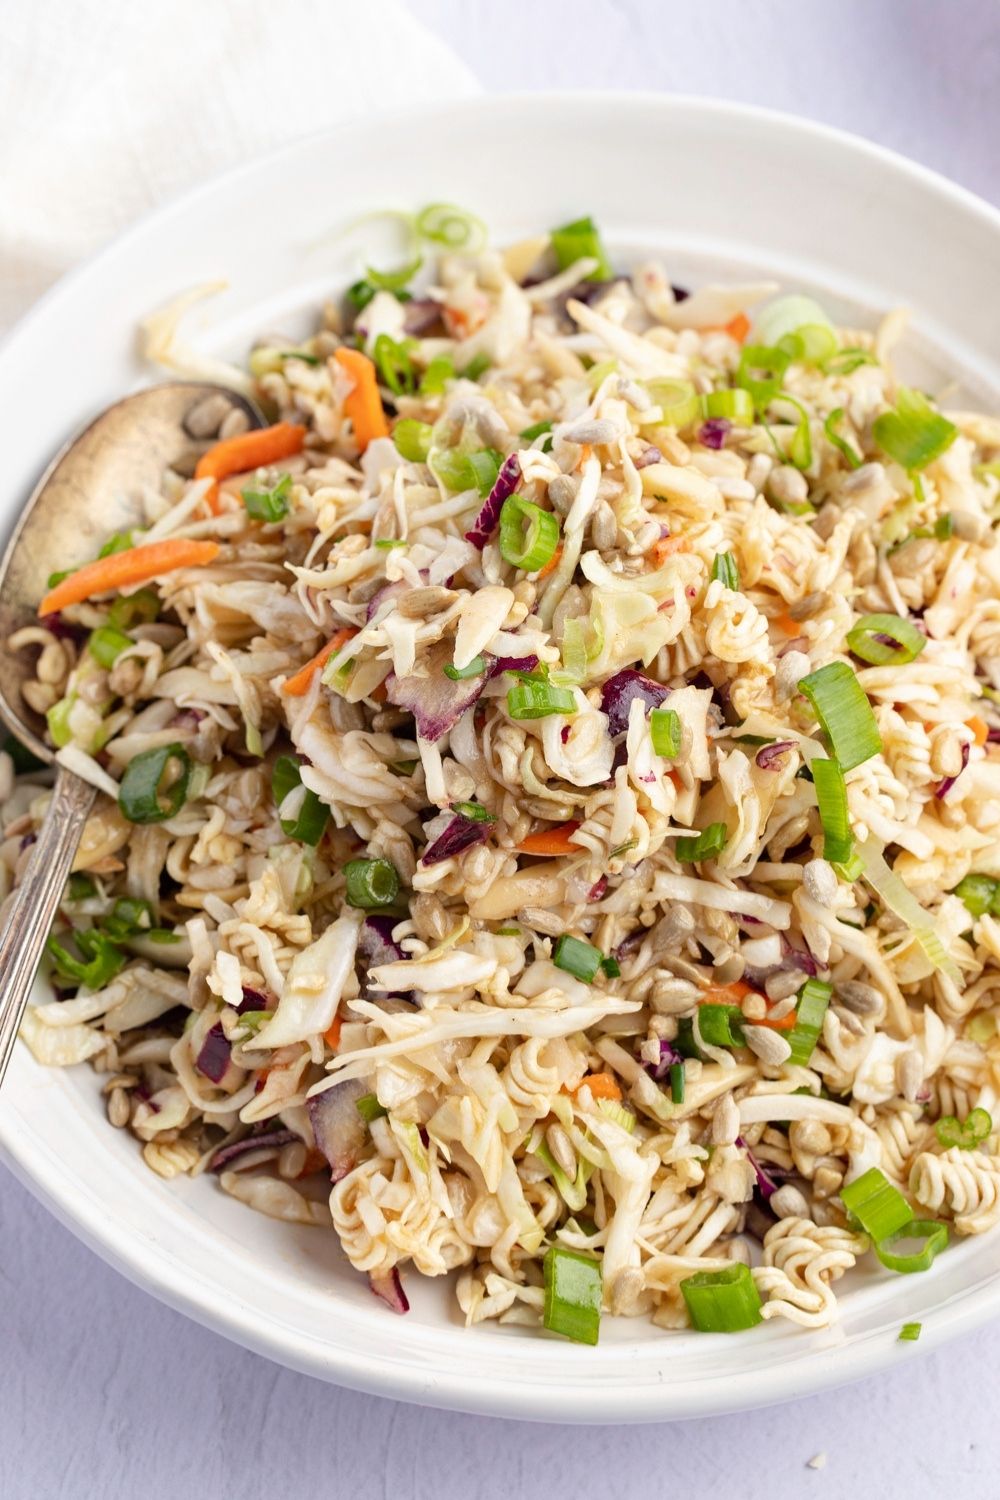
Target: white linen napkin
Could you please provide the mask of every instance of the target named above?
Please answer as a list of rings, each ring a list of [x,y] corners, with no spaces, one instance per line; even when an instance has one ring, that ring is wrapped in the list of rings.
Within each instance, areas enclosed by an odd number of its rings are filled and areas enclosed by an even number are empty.
[[[296,136],[379,110],[473,95],[480,86],[457,56],[392,0],[124,0],[27,0],[5,8],[0,73],[0,333],[60,275],[149,208],[212,175]]]

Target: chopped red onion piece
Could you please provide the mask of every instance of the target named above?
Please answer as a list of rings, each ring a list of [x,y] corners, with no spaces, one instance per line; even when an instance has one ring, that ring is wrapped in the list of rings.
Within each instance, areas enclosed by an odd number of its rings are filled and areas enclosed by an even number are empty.
[[[333,1182],[338,1182],[357,1166],[368,1140],[368,1127],[357,1108],[357,1101],[371,1091],[370,1084],[359,1078],[338,1083],[306,1100],[306,1107],[312,1127],[316,1145],[330,1164]]]
[[[732,424],[728,418],[710,418],[701,424],[697,435],[703,445],[713,450],[721,450],[724,445]]]
[[[966,768],[969,762],[970,748],[968,742],[963,742],[961,752],[962,764],[959,772],[954,776],[945,778],[936,786],[934,794],[936,798],[940,799],[944,798],[954,785],[958,778]]]
[[[465,538],[482,552],[497,528],[503,503],[514,493],[521,478],[521,469],[517,453],[512,453],[504,462],[491,491]]]
[[[763,770],[778,770],[782,768],[784,757],[788,751],[795,748],[795,741],[778,741],[761,747],[757,752],[755,758],[756,765]]]
[[[372,1292],[389,1306],[391,1310],[399,1314],[404,1314],[409,1311],[409,1303],[402,1286],[401,1279],[397,1268],[393,1267],[390,1272],[377,1276],[370,1272],[368,1273],[369,1285]]]
[[[660,707],[670,693],[670,689],[634,669],[625,669],[620,671],[602,685],[601,708],[608,717],[608,730],[611,735],[618,735],[627,729],[631,702],[639,697],[649,709]]]
[[[216,1084],[221,1084],[231,1062],[231,1047],[220,1023],[216,1022],[208,1032],[203,1041],[195,1062],[196,1069]]]
[[[608,877],[603,875],[594,883],[589,892],[587,898],[587,902],[596,902],[602,900],[606,893],[608,888]]]
[[[467,818],[457,812],[444,830],[429,846],[421,857],[420,863],[423,867],[435,864],[459,854],[479,843],[487,841],[492,824],[486,821],[479,821]]]

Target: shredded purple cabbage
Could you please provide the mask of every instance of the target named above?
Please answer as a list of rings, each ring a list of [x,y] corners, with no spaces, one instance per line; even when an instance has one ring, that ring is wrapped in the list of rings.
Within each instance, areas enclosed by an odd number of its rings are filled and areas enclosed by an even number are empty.
[[[623,733],[627,728],[631,703],[637,698],[641,699],[649,709],[660,707],[670,693],[670,689],[634,669],[623,669],[605,682],[602,687],[601,708],[608,717],[608,731],[613,736]]]
[[[368,1127],[357,1108],[357,1101],[371,1090],[364,1080],[352,1079],[341,1082],[306,1100],[306,1106],[317,1147],[329,1162],[333,1182],[338,1182],[358,1164],[368,1140]]]
[[[383,603],[392,598],[396,598],[410,591],[410,585],[401,580],[386,584],[374,593],[368,603],[366,611],[366,623],[370,623]]]
[[[406,334],[416,337],[428,336],[433,331],[437,331],[442,324],[442,305],[431,298],[414,298],[405,303],[404,328]]]
[[[776,1191],[778,1185],[758,1161],[753,1152],[742,1136],[738,1136],[735,1143],[745,1151],[748,1160],[756,1176],[758,1189],[762,1197],[766,1200]]]
[[[608,889],[608,877],[605,875],[601,875],[591,888],[586,898],[588,902],[596,902],[602,900]]]
[[[966,768],[969,762],[970,750],[970,745],[966,741],[962,746],[962,763],[960,771],[954,776],[945,778],[936,786],[934,794],[937,799],[944,798],[954,785],[958,778]]]
[[[778,741],[760,748],[756,754],[755,759],[756,765],[763,770],[774,770],[781,769],[781,764],[787,751],[795,748],[795,741]]]
[[[216,1022],[206,1034],[195,1062],[196,1069],[216,1084],[221,1083],[230,1064],[231,1056],[231,1047],[220,1023]]]
[[[479,821],[468,818],[457,812],[441,834],[434,839],[421,857],[420,864],[426,866],[438,863],[461,853],[477,844],[485,842],[489,835],[492,824],[487,821]]]
[[[357,948],[357,953],[365,962],[366,966],[375,966],[389,962],[402,960],[405,956],[404,951],[392,938],[392,933],[399,920],[396,916],[374,915],[365,918],[359,933]]]
[[[387,1304],[391,1310],[399,1314],[407,1314],[410,1305],[403,1289],[398,1269],[394,1266],[388,1273],[378,1276],[370,1272],[368,1274],[369,1286],[374,1295]]]
[[[724,418],[710,418],[701,424],[698,433],[699,440],[707,447],[714,450],[721,450],[724,446],[727,437],[732,425],[731,420]]]
[[[236,1008],[238,1014],[242,1015],[251,1012],[273,1009],[275,1005],[274,997],[265,992],[254,989],[244,985],[242,992],[243,997],[240,1003]]]
[[[288,1129],[266,1130],[256,1135],[250,1135],[241,1140],[222,1147],[211,1158],[209,1171],[218,1172],[233,1160],[252,1151],[263,1148],[275,1148],[279,1149],[301,1139],[296,1133]]]
[[[493,657],[486,653],[486,658],[488,669],[488,675],[491,680],[505,671],[515,671],[532,672],[537,668],[539,659],[535,654],[521,658],[507,657]]]
[[[59,640],[71,640],[81,644],[86,638],[88,633],[85,627],[79,626],[64,620],[62,614],[58,612],[54,612],[41,617],[38,624]]]
[[[420,736],[431,742],[437,741],[455,725],[461,717],[478,699],[487,681],[487,671],[475,677],[455,680],[445,675],[444,666],[450,662],[453,654],[453,642],[441,642],[427,654],[425,675],[411,674],[401,678],[392,673],[386,678],[386,696],[388,702],[412,713]]]
[[[987,743],[996,743],[1000,742],[1000,728],[988,728],[987,735]]]
[[[683,1056],[673,1047],[670,1042],[660,1039],[659,1043],[660,1055],[658,1062],[644,1064],[647,1071],[654,1080],[661,1082],[669,1076],[670,1067],[675,1064],[683,1062]]]
[[[512,453],[504,462],[489,495],[465,538],[482,552],[497,528],[503,503],[514,493],[521,478],[521,468],[517,453]]]
[[[653,444],[644,449],[644,450],[634,462],[635,469],[641,469],[663,461],[663,456],[660,450]]]

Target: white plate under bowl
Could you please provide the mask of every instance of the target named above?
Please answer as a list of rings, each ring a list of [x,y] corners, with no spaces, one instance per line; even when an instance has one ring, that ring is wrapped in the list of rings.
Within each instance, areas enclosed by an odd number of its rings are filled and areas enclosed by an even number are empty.
[[[870,322],[876,310],[902,303],[914,308],[913,372],[938,386],[962,372],[976,396],[1000,383],[1000,305],[995,284],[1000,252],[1000,214],[947,182],[860,140],[775,114],[695,100],[595,95],[491,99],[338,129],[254,162],[149,217],[50,293],[0,349],[0,409],[4,418],[3,527],[9,524],[50,452],[90,415],[149,376],[135,357],[135,325],[144,314],[185,287],[225,277],[230,289],[193,318],[201,347],[235,354],[261,331],[298,332],[315,306],[359,275],[362,238],[346,242],[330,234],[368,210],[453,199],[481,213],[500,242],[593,212],[620,264],[646,249],[662,254],[674,279],[692,284],[715,274],[776,273],[788,286],[812,289],[838,314]],[[958,1243],[925,1275],[901,1277],[876,1269],[855,1276],[835,1328],[812,1335],[778,1322],[737,1337],[665,1333],[637,1320],[605,1320],[598,1349],[514,1328],[462,1328],[446,1286],[408,1275],[411,1314],[394,1318],[341,1257],[334,1234],[275,1224],[225,1197],[212,1179],[165,1184],[144,1167],[133,1140],[107,1125],[93,1072],[43,1070],[19,1047],[0,1100],[0,1143],[21,1178],[74,1232],[139,1285],[227,1336],[300,1370],[378,1394],[472,1411],[549,1420],[616,1422],[686,1417],[789,1399],[899,1363],[1000,1311],[997,1238]],[[902,1322],[924,1323],[919,1346],[896,1342]]]

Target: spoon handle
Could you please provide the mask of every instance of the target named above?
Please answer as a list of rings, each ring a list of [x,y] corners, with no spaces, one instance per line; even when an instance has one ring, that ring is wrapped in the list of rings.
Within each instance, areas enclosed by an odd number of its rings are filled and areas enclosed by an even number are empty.
[[[96,795],[93,787],[77,775],[59,767],[52,796],[24,876],[14,896],[6,925],[0,936],[0,1084],[3,1078],[40,959],[89,813]]]

